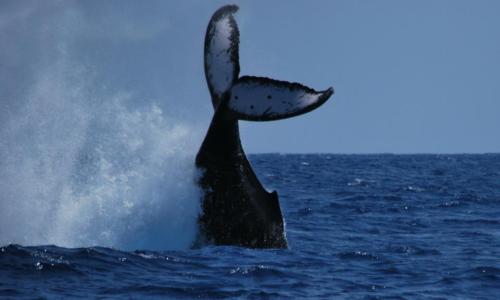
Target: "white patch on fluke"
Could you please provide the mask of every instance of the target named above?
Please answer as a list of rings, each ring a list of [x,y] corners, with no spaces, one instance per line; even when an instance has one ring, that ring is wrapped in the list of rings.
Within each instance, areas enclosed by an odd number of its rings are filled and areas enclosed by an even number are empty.
[[[228,14],[220,19],[212,22],[209,26],[209,30],[207,34],[208,44],[205,55],[205,61],[207,68],[207,79],[212,88],[212,91],[219,97],[231,88],[234,80],[237,76],[239,71],[237,60],[233,59],[238,51],[238,30],[232,16]]]
[[[334,92],[330,89],[322,92],[317,92],[309,88],[296,83],[291,83],[264,78],[250,77],[243,77],[231,88],[231,98],[229,102],[229,107],[232,111],[237,113],[242,120],[272,120],[285,118],[304,113],[320,105]]]

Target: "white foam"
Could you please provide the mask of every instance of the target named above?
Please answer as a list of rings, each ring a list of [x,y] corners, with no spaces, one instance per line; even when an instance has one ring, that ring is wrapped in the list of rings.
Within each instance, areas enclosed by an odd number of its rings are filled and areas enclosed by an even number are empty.
[[[62,21],[43,29],[43,34],[50,32],[50,44],[39,31],[34,31],[33,36],[47,54],[39,54],[46,60],[39,65],[21,66],[34,69],[33,80],[19,83],[19,89],[13,89],[9,99],[1,99],[0,108],[7,107],[0,115],[0,245],[15,243],[26,245],[52,244],[69,247],[92,246],[105,246],[123,249],[180,249],[189,247],[196,234],[196,221],[199,210],[199,191],[195,183],[197,171],[194,166],[194,157],[200,142],[200,131],[184,120],[177,120],[163,111],[154,101],[129,95],[128,91],[104,91],[96,89],[90,72],[71,56],[71,49],[66,48],[64,38],[70,36],[71,26]],[[0,87],[17,82],[4,80]],[[1,26],[16,26],[12,22]],[[170,101],[166,95],[160,101]]]
[[[189,126],[164,115],[160,108],[153,104],[137,109],[128,109],[129,96],[117,95],[110,99],[92,99],[80,81],[75,86],[65,81],[68,65],[60,64],[54,68],[45,70],[29,95],[26,104],[17,114],[10,117],[0,132],[0,189],[1,193],[0,226],[0,244],[14,243],[29,244],[52,244],[71,247],[97,245],[131,249],[140,248],[159,249],[188,247],[194,237],[199,206],[199,194],[195,185],[194,150],[196,141]]]

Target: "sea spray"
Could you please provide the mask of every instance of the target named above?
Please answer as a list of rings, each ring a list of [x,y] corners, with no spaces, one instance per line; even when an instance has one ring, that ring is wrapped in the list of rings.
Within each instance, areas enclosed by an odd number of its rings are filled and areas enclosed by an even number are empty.
[[[158,106],[151,103],[131,110],[126,104],[133,102],[126,94],[118,94],[106,99],[100,99],[98,95],[91,95],[89,87],[77,80],[66,81],[69,64],[63,62],[45,71],[28,95],[25,107],[6,121],[1,131],[0,162],[0,188],[2,195],[0,218],[0,244],[12,243],[31,244],[53,244],[72,247],[96,245],[123,248],[150,248],[159,249],[188,247],[194,236],[199,203],[199,196],[195,183],[196,171],[193,165],[196,134],[189,126],[166,116]]]
[[[53,244],[66,247],[105,246],[123,249],[177,249],[189,247],[196,234],[196,221],[199,210],[199,192],[195,183],[197,174],[193,162],[202,132],[185,120],[177,120],[159,105],[169,101],[168,96],[151,99],[141,98],[134,90],[104,89],[95,77],[95,69],[88,61],[84,62],[75,57],[71,46],[72,33],[75,10],[60,7],[61,18],[46,24],[40,30],[33,29],[33,37],[40,41],[41,50],[35,54],[41,61],[35,64],[30,58],[21,69],[34,71],[29,74],[30,80],[16,81],[19,74],[3,82],[8,93],[1,99],[0,130],[0,244],[17,243],[25,245]],[[4,32],[16,24],[14,19],[11,23],[2,23]],[[23,57],[16,56],[20,62]],[[29,13],[38,11],[38,7]]]

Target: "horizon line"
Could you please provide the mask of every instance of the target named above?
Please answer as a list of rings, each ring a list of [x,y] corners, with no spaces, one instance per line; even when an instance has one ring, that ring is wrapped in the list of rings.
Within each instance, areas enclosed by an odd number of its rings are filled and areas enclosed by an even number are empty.
[[[344,152],[252,152],[247,155],[268,155],[272,154],[285,155],[361,155],[359,156],[366,155],[500,155],[500,152],[439,152],[434,152],[436,153],[428,152],[354,152],[350,153]]]

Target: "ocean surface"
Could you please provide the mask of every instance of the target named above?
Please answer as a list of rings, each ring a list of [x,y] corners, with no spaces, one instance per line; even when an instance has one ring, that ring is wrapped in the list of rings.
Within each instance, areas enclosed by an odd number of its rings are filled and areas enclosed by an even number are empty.
[[[54,245],[3,245],[0,249],[0,298],[188,298],[207,299],[222,298],[251,299],[308,298],[333,299],[498,299],[500,295],[500,154],[470,155],[293,155],[267,154],[249,156],[256,172],[267,189],[278,191],[285,220],[289,250],[268,250],[207,246],[200,249],[157,251],[142,249],[127,251],[106,247],[65,248]]]

